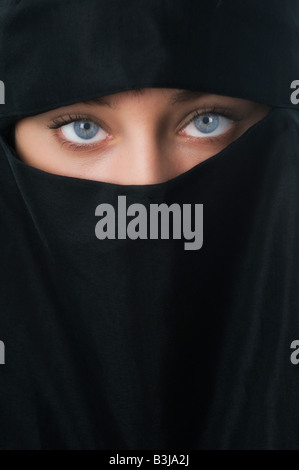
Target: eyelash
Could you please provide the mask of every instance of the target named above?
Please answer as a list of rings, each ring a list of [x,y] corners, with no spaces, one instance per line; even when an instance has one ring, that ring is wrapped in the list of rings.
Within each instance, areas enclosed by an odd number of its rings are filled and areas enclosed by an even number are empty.
[[[48,126],[46,126],[50,129],[57,129],[63,126],[76,121],[92,121],[99,125],[101,125],[97,122],[96,122],[94,118],[89,118],[88,116],[84,115],[75,114],[73,115],[69,114],[68,113],[67,118],[64,116],[60,116],[56,119],[52,119],[52,125]]]
[[[240,121],[241,118],[232,113],[229,108],[221,108],[216,106],[214,107],[198,109],[194,111],[189,119],[183,126],[181,130],[185,129],[188,125],[192,123],[195,119],[197,117],[208,114],[217,114],[231,120],[231,121],[236,122]],[[75,114],[67,114],[69,115],[59,117],[51,121],[51,125],[47,126],[50,129],[56,131],[63,126],[77,121],[91,121],[95,123],[100,127],[107,132],[102,123],[98,122],[94,117],[89,117],[85,115]],[[71,148],[74,150],[89,149],[94,147],[98,147],[101,143],[97,142],[90,144],[80,144],[66,140],[62,140],[62,145],[67,144],[69,148]],[[221,140],[223,135],[218,136],[210,137],[204,137],[205,142],[213,142]],[[53,133],[57,136],[57,132]],[[195,139],[201,139],[196,137],[195,137]],[[60,135],[59,137],[60,141],[61,139]]]

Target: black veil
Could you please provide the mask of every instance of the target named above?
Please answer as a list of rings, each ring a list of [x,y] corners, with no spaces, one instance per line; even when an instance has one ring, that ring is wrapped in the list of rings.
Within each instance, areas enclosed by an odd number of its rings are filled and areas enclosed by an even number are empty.
[[[5,82],[6,100],[0,107],[1,136],[0,141],[0,338],[5,344],[5,364],[0,366],[0,449],[299,449],[298,372],[290,344],[299,337],[299,114],[291,99],[291,82],[299,77],[299,5],[297,1],[167,1],[148,1],[2,0],[0,7],[0,78]],[[124,90],[144,87],[170,87],[199,90],[258,101],[272,106],[268,115],[219,153],[167,182],[149,185],[122,185],[49,174],[20,161],[6,132],[18,119],[60,106]],[[183,250],[183,240],[97,239],[95,235],[95,209],[101,201],[116,206],[119,195],[126,196],[127,204],[203,204],[204,236],[202,249],[194,251]]]

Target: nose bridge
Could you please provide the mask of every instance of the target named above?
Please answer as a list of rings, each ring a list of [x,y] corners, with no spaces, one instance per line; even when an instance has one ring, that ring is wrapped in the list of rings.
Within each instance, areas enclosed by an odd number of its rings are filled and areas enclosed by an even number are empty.
[[[160,135],[158,127],[155,123],[145,118],[138,120],[138,116],[136,116],[135,124],[126,135],[124,148],[126,153],[126,159],[128,163],[126,170],[133,184],[152,184],[164,181],[165,156],[163,154],[163,146],[162,144],[163,136]]]

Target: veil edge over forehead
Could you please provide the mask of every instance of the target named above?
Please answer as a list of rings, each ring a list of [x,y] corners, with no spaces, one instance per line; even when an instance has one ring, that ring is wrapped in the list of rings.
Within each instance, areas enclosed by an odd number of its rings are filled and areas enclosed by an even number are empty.
[[[182,0],[149,0],[142,2],[135,0],[124,2],[120,0],[89,0],[82,2],[75,0],[9,0],[0,2],[0,78],[5,84],[5,104],[0,105],[0,130],[18,119],[69,104],[126,90],[151,87],[189,89],[247,99],[275,106],[297,108],[291,101],[291,83],[299,77],[299,26],[296,21],[299,15],[299,2],[272,0],[259,1],[255,0],[215,0],[186,2]]]

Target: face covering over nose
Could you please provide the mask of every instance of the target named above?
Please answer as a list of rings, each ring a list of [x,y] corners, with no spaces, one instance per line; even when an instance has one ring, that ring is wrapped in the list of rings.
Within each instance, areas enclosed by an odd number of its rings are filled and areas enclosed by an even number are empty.
[[[182,2],[148,2],[141,13],[137,2],[113,2],[120,10],[112,10],[111,2],[84,2],[91,28],[81,29],[80,49],[71,50],[69,59],[72,81],[54,73],[60,71],[65,46],[80,44],[65,22],[63,30],[57,26],[70,15],[69,24],[82,19],[82,2],[14,2],[3,2],[0,32],[17,54],[17,67],[24,71],[24,82],[13,91],[6,77],[12,77],[11,56],[5,51],[0,74],[10,91],[1,110],[3,131],[0,138],[0,266],[0,332],[2,363],[0,367],[0,449],[298,449],[299,435],[298,377],[296,346],[299,335],[298,307],[299,303],[299,175],[298,142],[299,116],[295,106],[287,102],[284,81],[293,68],[292,53],[279,56],[286,63],[267,88],[253,80],[250,88],[232,78],[246,73],[237,62],[225,69],[223,89],[249,99],[260,96],[273,106],[268,115],[219,153],[169,181],[148,185],[121,185],[51,174],[24,164],[4,135],[5,126],[21,117],[101,94],[122,88],[171,85],[191,89],[204,89],[202,78],[192,71],[193,57],[185,54],[184,64],[188,65],[184,86],[174,58],[183,51],[174,38],[175,22],[192,20],[200,2],[194,2],[185,13]],[[277,2],[271,2],[271,15],[257,2],[242,2],[247,14],[245,24],[256,39],[250,27],[252,18],[258,19],[256,33],[266,47],[270,32],[279,24],[278,35],[283,42],[285,25],[291,26],[293,16]],[[241,9],[235,1],[201,3],[207,21],[193,31],[208,34],[208,47],[217,57],[218,33],[212,34],[211,25],[240,24]],[[249,76],[256,78],[269,68],[254,69],[249,45],[242,51],[234,41],[233,53],[240,56]],[[208,91],[218,93],[212,74],[222,66],[205,58]],[[107,35],[105,47],[98,40],[102,24],[108,29],[109,23],[123,27],[126,34]],[[36,34],[31,17],[49,22],[35,48],[30,49]],[[32,70],[22,57],[29,46],[29,56],[42,65]],[[99,60],[110,64],[105,69],[92,60],[95,49]],[[275,63],[270,49],[266,59],[274,70]],[[230,31],[228,27],[222,39],[230,44]],[[263,67],[259,48],[254,59]],[[79,70],[85,70],[86,89]],[[140,56],[140,48],[154,56]],[[157,57],[159,68],[149,59]],[[136,27],[134,31],[128,26],[136,20]],[[94,37],[95,48],[87,47]],[[149,69],[151,73],[146,83],[144,77]]]

